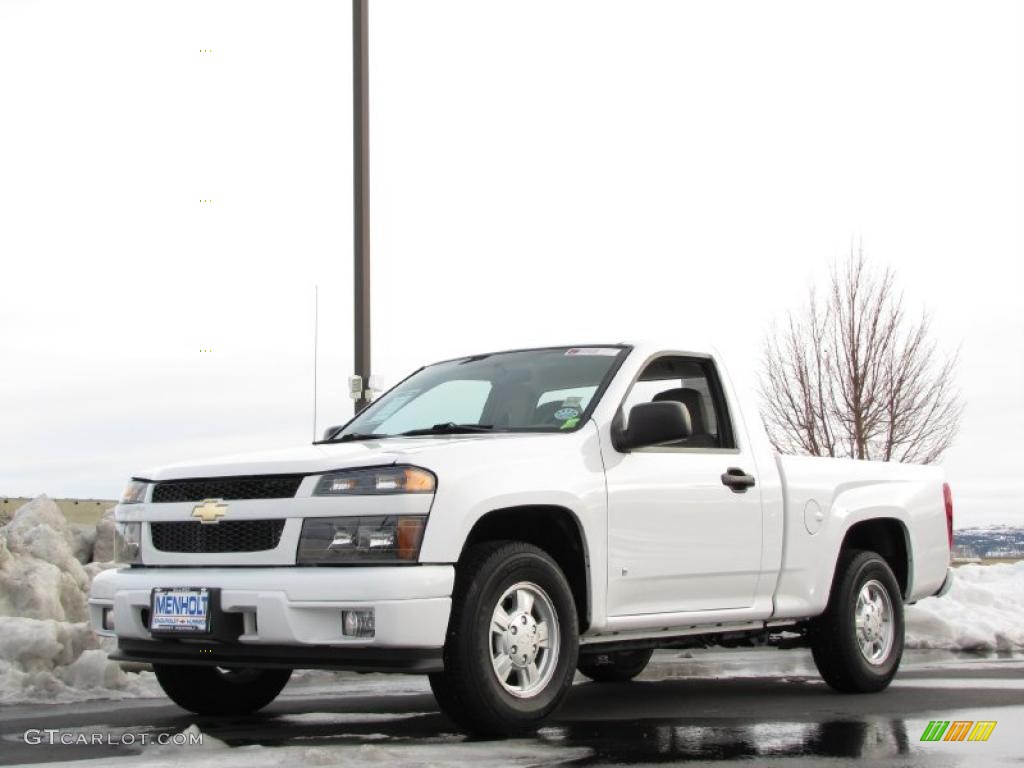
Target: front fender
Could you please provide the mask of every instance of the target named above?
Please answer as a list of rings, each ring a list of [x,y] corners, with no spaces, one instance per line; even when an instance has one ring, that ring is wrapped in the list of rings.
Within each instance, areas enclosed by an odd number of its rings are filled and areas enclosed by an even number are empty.
[[[425,533],[419,560],[424,563],[456,563],[475,524],[491,511],[516,507],[547,506],[564,508],[573,515],[579,528],[588,566],[588,601],[591,611],[591,626],[603,625],[605,612],[607,503],[604,469],[600,454],[596,427],[590,422],[575,433],[538,436],[538,441],[495,441],[480,445],[470,461],[445,463],[444,456],[439,457],[440,465],[430,467],[439,477],[438,487]]]

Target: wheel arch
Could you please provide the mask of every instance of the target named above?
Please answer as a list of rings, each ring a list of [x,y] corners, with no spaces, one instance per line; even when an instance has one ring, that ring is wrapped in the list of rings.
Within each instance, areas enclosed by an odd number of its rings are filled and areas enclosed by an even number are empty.
[[[589,555],[585,531],[577,515],[570,509],[561,505],[527,504],[493,509],[478,518],[466,538],[459,558],[460,563],[470,548],[483,542],[505,540],[529,543],[543,550],[558,564],[569,583],[576,606],[580,633],[586,631],[591,622],[591,581]]]
[[[892,570],[904,599],[912,592],[912,547],[908,529],[903,521],[895,517],[880,516],[860,520],[850,525],[845,532],[834,560],[830,593],[836,577],[835,571],[844,552],[854,549],[873,551],[883,558]]]

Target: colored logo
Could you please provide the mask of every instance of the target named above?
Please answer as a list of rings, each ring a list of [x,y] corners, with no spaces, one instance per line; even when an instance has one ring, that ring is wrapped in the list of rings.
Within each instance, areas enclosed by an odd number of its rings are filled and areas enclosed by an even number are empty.
[[[998,721],[929,721],[919,741],[935,742],[940,741],[988,741]]]
[[[203,524],[216,524],[226,513],[228,505],[220,499],[206,499],[194,507],[191,516],[197,519]]]

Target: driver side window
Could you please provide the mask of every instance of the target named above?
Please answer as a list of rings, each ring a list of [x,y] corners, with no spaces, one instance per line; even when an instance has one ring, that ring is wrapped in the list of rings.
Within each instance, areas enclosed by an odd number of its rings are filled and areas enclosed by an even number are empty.
[[[717,375],[712,362],[708,360],[680,357],[661,357],[649,363],[631,389],[622,405],[624,426],[628,428],[629,410],[639,403],[666,401],[680,402],[690,415],[692,434],[688,439],[674,443],[671,447],[714,449],[735,447],[731,426]]]

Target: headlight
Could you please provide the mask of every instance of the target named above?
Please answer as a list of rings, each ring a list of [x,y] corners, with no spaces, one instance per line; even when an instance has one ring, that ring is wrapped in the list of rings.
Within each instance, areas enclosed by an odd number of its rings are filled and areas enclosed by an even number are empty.
[[[370,517],[309,518],[304,521],[297,553],[297,563],[301,565],[359,563],[413,562],[417,560],[426,522],[426,516],[375,516]]]
[[[150,484],[136,480],[131,480],[125,488],[121,498],[120,503],[127,504],[141,503],[145,501],[146,495]]]
[[[395,494],[406,493],[433,493],[436,488],[436,478],[433,473],[417,467],[401,466],[384,467],[334,472],[323,475],[318,482],[314,492],[315,496]]]
[[[114,562],[129,564],[136,564],[141,562],[140,552],[141,534],[141,522],[116,522],[115,526],[114,541]]]

